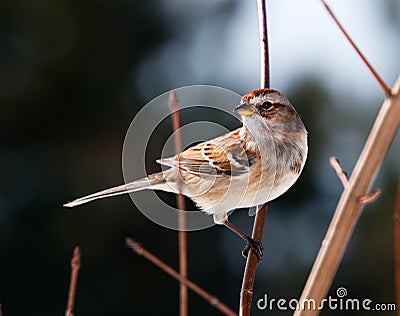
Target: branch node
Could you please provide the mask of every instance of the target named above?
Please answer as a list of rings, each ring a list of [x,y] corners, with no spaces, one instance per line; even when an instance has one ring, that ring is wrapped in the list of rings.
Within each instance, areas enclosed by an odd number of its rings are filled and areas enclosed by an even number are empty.
[[[131,248],[135,253],[141,256],[143,255],[144,249],[140,243],[132,239],[133,238],[126,237],[126,242],[127,246]]]
[[[369,204],[373,202],[378,199],[381,194],[381,191],[378,187],[371,192],[366,195],[359,198],[358,201],[360,204],[365,205]]]
[[[73,257],[71,260],[71,268],[74,269],[79,269],[81,265],[81,257],[80,250],[79,246],[76,246],[74,250]]]
[[[330,159],[330,163],[333,168],[336,172],[338,177],[341,181],[343,185],[344,188],[347,189],[349,185],[348,175],[347,174],[344,170],[340,164],[339,159],[336,157],[331,157]]]
[[[209,302],[209,303],[211,306],[215,306],[219,304],[220,302],[218,298],[214,297],[212,297]]]
[[[70,283],[68,296],[67,307],[65,312],[65,316],[73,316],[74,314],[74,310],[76,291],[79,270],[81,265],[81,257],[80,248],[81,247],[77,246],[74,249],[73,256],[70,263],[71,269]]]

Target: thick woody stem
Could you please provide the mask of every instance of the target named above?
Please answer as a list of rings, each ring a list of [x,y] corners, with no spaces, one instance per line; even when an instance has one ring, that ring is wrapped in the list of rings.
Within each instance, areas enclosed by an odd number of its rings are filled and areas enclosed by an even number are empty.
[[[178,193],[176,197],[178,212],[178,221],[179,229],[178,234],[179,256],[179,271],[182,276],[187,277],[188,273],[187,246],[186,220],[185,215],[185,203],[184,196],[180,193],[182,184],[179,177],[178,178],[177,183]],[[175,153],[178,154],[182,151],[180,127],[180,116],[179,107],[180,109],[179,101],[174,91],[171,91],[169,97],[169,104],[172,114],[172,123],[175,136]],[[180,316],[188,316],[188,292],[186,284],[180,282]]]
[[[210,294],[201,288],[196,284],[185,277],[176,271],[170,266],[157,257],[147,250],[139,243],[128,237],[126,237],[126,244],[137,254],[144,257],[156,266],[177,280],[182,284],[184,284],[193,291],[208,302],[211,305],[217,309],[225,315],[232,316],[237,316],[237,314],[227,306],[221,302],[218,298]]]
[[[343,192],[339,201],[334,215],[307,281],[300,299],[300,303],[306,300],[314,299],[318,307],[328,291],[353,231],[366,202],[370,202],[370,200],[365,201],[362,197],[367,196],[367,191],[372,183],[380,165],[384,158],[392,142],[400,124],[400,78],[399,76],[390,95],[386,97],[350,178],[348,187]],[[316,315],[320,312],[317,310],[299,310],[294,313],[295,316],[312,315]]]

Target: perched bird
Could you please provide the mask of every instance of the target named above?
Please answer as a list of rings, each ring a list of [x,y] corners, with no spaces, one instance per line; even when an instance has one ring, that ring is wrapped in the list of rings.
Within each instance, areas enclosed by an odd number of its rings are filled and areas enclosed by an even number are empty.
[[[242,254],[246,257],[250,248],[255,251],[259,259],[263,256],[263,248],[261,243],[257,242],[228,221],[228,213],[237,208],[246,208],[261,205],[278,197],[288,190],[297,180],[304,166],[307,156],[308,149],[307,140],[307,131],[298,114],[285,95],[274,89],[258,89],[244,95],[239,106],[233,110],[241,116],[243,126],[229,133],[191,147],[173,157],[157,160],[161,164],[171,168],[132,182],[92,194],[75,200],[65,204],[66,207],[72,207],[102,198],[133,192],[145,189],[160,190],[176,193],[180,192],[195,201],[199,208],[208,214],[213,215],[214,223],[224,225],[241,237],[248,243]]]

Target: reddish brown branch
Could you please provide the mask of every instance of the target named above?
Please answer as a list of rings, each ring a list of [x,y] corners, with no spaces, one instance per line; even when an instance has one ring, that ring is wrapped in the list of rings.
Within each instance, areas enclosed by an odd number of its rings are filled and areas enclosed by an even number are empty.
[[[387,96],[377,116],[374,124],[350,178],[349,181],[349,186],[342,194],[329,227],[311,271],[299,301],[301,302],[312,299],[319,305],[328,292],[345,250],[350,239],[356,224],[362,212],[364,205],[361,197],[368,195],[367,190],[371,185],[380,166],[397,132],[400,122],[400,76],[394,86],[391,95]],[[319,310],[296,310],[294,316],[309,316],[318,314]]]
[[[378,82],[386,96],[391,94],[391,90],[387,84],[385,83],[381,77],[366,58],[364,55],[355,43],[339,21],[329,6],[324,0],[321,0],[326,9],[340,29],[344,35],[358,54],[372,74]]]
[[[334,157],[331,157],[330,159],[330,163],[334,170],[336,171],[337,175],[341,181],[343,186],[346,189],[348,187],[349,183],[347,174],[341,166],[339,161],[338,158]]]
[[[79,246],[76,246],[74,250],[73,256],[71,260],[71,269],[70,284],[68,298],[67,307],[65,312],[65,316],[73,316],[74,314],[74,307],[76,294],[76,290],[79,271],[81,264],[81,259],[80,250]]]
[[[395,254],[394,253],[395,259],[395,277],[396,295],[397,309],[400,310],[400,177],[399,179],[397,191],[397,200],[395,212],[394,217],[394,234],[395,234],[394,238]]]
[[[335,157],[331,157],[330,159],[330,163],[331,165],[335,170],[345,189],[349,188],[349,182],[347,174],[343,169],[340,164],[339,160]],[[374,189],[373,191],[363,196],[358,199],[358,202],[363,205],[369,204],[375,201],[379,197],[381,193],[381,189]]]
[[[251,250],[247,258],[245,271],[244,273],[241,292],[240,301],[240,315],[250,315],[255,277],[258,261],[257,255]],[[266,218],[266,215],[268,207],[266,203],[265,205],[258,209],[256,214],[255,221],[253,228],[252,238],[256,241],[261,242],[262,240]]]
[[[259,26],[260,49],[261,63],[260,61],[261,77],[261,88],[270,88],[270,74],[269,59],[268,38],[267,25],[266,4],[266,0],[257,0],[257,10]],[[246,316],[250,315],[252,301],[254,282],[258,263],[258,259],[255,253],[251,250],[248,255],[244,272],[240,297],[240,316]],[[256,241],[261,242],[262,240],[267,211],[267,204],[263,206],[259,206],[254,220],[252,238]]]
[[[180,282],[184,284],[193,291],[208,302],[212,306],[219,310],[223,314],[231,316],[237,316],[237,314],[227,306],[221,302],[218,298],[210,294],[201,288],[196,284],[180,274],[176,271],[170,266],[165,263],[160,259],[147,250],[139,243],[128,237],[126,239],[126,244],[137,254],[144,257],[156,266]]]
[[[176,199],[178,211],[178,223],[179,227],[178,236],[179,258],[179,273],[187,278],[188,272],[187,247],[186,221],[185,214],[185,202],[184,197],[181,193],[181,180],[179,177],[177,181],[178,193]],[[172,122],[175,139],[175,153],[178,154],[182,151],[182,145],[180,129],[179,101],[174,91],[171,91],[169,95],[169,104],[172,114]],[[184,283],[180,283],[180,316],[188,316],[188,292],[187,287]]]
[[[360,204],[365,205],[369,204],[373,202],[377,199],[378,199],[381,194],[381,190],[378,188],[377,188],[372,191],[364,196],[360,197],[358,200]]]
[[[268,37],[267,27],[266,4],[266,0],[257,0],[257,10],[259,27],[260,53],[261,58],[260,62],[261,68],[261,85],[260,83],[261,88],[270,88],[270,77],[269,60]]]

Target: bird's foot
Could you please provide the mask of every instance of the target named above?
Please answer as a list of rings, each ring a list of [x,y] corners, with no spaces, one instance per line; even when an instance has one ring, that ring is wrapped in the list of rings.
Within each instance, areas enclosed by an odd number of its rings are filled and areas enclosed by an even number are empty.
[[[254,239],[249,236],[247,236],[247,242],[246,247],[243,249],[242,254],[246,259],[249,253],[250,249],[252,249],[256,255],[258,259],[260,262],[264,253],[264,249],[262,243],[260,242],[255,241]]]

